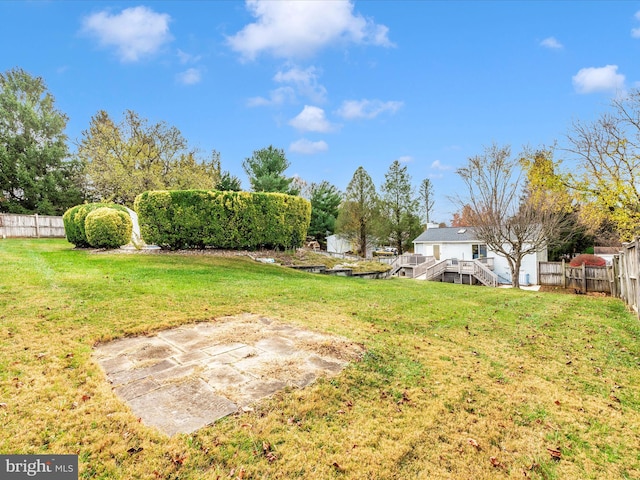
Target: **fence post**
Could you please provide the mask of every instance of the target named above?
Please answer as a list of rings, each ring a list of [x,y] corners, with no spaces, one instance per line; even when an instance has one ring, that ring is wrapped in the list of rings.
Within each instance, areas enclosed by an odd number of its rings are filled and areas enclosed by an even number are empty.
[[[39,221],[38,214],[35,214],[34,216],[35,224],[36,238],[40,238],[39,227]]]
[[[634,273],[636,281],[635,284],[635,292],[636,296],[635,300],[636,312],[637,315],[640,319],[640,272],[638,267],[640,266],[640,237],[636,237],[635,242],[635,246],[634,253],[636,257],[635,265],[636,269]]]
[[[608,271],[609,275],[610,287],[611,292],[610,292],[612,297],[616,298],[618,297],[617,293],[616,276],[616,267],[618,260],[618,256],[615,254],[612,260],[611,270]]]
[[[562,283],[563,289],[567,289],[566,272],[565,265],[565,261],[566,260],[562,259]]]
[[[585,263],[582,263],[581,269],[582,273],[582,284],[584,293],[587,293],[587,284],[586,271],[586,267]]]

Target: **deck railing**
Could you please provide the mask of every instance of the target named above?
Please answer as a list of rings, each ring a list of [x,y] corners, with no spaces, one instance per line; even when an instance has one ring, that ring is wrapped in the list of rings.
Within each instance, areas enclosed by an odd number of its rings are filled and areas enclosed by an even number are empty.
[[[498,278],[496,274],[487,267],[484,263],[473,260],[474,268],[473,274],[477,278],[485,285],[490,286],[497,287],[498,283]]]
[[[425,280],[432,280],[447,272],[474,276],[484,285],[496,287],[498,284],[498,276],[487,266],[487,262],[482,262],[478,260],[467,260],[447,259],[430,265],[424,270]]]
[[[428,269],[435,264],[435,257],[425,257],[426,260],[422,262],[413,268],[412,277],[415,278],[419,277],[427,272]]]
[[[447,271],[449,262],[448,260],[443,260],[436,263],[435,262],[428,266],[424,272],[426,280],[431,280],[444,273]]]

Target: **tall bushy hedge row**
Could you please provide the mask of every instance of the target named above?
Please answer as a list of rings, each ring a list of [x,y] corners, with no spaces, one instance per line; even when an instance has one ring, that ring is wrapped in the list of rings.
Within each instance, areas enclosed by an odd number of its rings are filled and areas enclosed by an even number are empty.
[[[223,192],[219,191],[184,190],[180,191],[150,191],[137,196],[135,204],[142,236],[147,243],[152,243],[168,249],[178,249],[211,247],[235,249],[286,248],[301,246],[306,236],[310,220],[311,205],[308,201],[300,197],[276,193]]]
[[[89,203],[75,206],[67,210],[63,215],[63,222],[67,239],[71,243],[78,247],[87,247],[91,246],[87,238],[85,227],[85,221],[88,214],[93,211],[99,208],[107,207],[128,213],[127,209],[123,206],[110,203]]]

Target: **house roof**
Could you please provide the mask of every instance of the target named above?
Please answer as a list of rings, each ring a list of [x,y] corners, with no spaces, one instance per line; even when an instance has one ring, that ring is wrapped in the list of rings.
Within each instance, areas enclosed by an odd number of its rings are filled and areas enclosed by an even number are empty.
[[[415,239],[413,243],[449,242],[478,242],[478,239],[475,233],[475,229],[472,227],[447,227],[445,228],[436,228],[428,229]]]

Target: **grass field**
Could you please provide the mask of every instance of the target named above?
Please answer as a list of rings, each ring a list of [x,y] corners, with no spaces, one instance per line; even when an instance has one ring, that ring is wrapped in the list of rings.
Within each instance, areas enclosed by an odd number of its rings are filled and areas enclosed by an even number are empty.
[[[0,240],[0,453],[78,453],[81,478],[118,479],[293,479],[479,479],[514,478],[553,479],[640,479],[640,322],[616,299],[399,280],[365,280],[307,274],[242,258],[169,254],[156,255],[100,254],[75,250],[63,240]],[[193,434],[169,438],[142,424],[114,394],[91,355],[95,343],[244,312],[254,313],[349,338],[364,345],[367,354],[336,377],[319,381],[306,389],[282,391],[250,412],[231,416]]]

